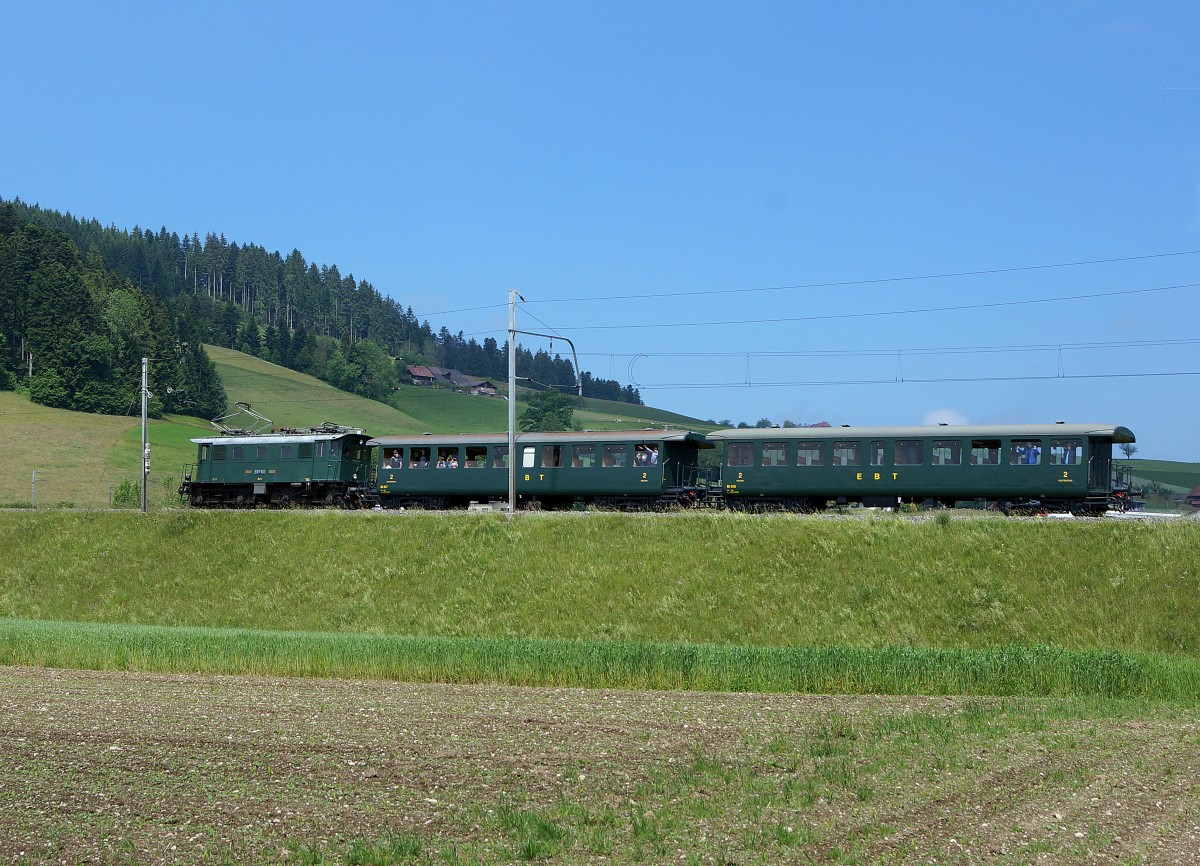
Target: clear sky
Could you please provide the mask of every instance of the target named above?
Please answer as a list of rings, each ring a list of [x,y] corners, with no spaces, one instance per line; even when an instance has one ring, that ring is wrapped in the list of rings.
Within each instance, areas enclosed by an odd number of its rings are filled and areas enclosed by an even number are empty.
[[[208,233],[337,266],[455,333],[504,339],[507,290],[523,294],[519,328],[562,333],[577,344],[585,370],[638,386],[648,404],[704,418],[866,424],[1073,422],[1125,424],[1139,437],[1139,457],[1200,462],[1200,5],[1193,2],[605,2],[329,3],[295,2],[104,3],[0,1],[4,35],[0,59],[0,194],[118,226]]]

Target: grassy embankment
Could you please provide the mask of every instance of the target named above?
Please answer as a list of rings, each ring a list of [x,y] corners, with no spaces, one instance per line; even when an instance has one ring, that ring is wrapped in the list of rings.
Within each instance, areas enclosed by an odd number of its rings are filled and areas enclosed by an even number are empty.
[[[692,514],[656,517],[593,514],[522,517],[510,523],[491,515],[264,513],[15,513],[1,514],[0,663],[173,671],[179,670],[567,685],[780,691],[1141,696],[1193,700],[1200,696],[1200,525],[1068,521],[829,519]]]

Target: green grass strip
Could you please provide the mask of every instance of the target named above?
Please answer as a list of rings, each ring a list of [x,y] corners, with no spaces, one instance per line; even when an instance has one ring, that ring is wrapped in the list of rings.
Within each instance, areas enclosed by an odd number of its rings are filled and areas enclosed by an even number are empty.
[[[1192,702],[1200,698],[1200,660],[1187,657],[1102,650],[1070,650],[1044,645],[975,649],[808,647],[764,647],[515,639],[414,637],[74,623],[4,619],[0,621],[0,663],[12,665],[149,672],[344,678],[565,687],[832,694],[931,694],[1064,697],[1093,696]]]

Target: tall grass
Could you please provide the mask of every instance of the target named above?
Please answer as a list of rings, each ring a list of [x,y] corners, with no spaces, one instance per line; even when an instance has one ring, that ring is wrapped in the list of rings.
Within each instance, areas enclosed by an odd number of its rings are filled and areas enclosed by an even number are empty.
[[[0,620],[0,664],[69,668],[344,678],[570,687],[841,694],[953,694],[957,695],[1140,698],[1191,702],[1200,699],[1200,660],[1107,651],[1072,651],[1049,646],[1009,647],[982,650],[822,647],[751,647],[509,639],[400,637]]]
[[[0,618],[390,635],[616,641],[637,644],[976,648],[1016,645],[1194,655],[1200,650],[1200,524],[1145,525],[1121,521],[1022,522],[996,519],[914,523],[902,518],[843,520],[691,514],[653,517],[599,514],[524,516],[510,523],[491,515],[319,513],[0,513]]]

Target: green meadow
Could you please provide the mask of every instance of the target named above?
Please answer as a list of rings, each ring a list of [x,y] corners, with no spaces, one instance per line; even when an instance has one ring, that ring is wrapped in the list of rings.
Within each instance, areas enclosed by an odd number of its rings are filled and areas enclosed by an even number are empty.
[[[689,513],[657,516],[590,513],[521,516],[314,512],[201,513],[182,511],[154,514],[14,511],[0,514],[0,547],[8,553],[0,570],[0,661],[10,664],[538,684],[771,691],[1148,696],[1192,700],[1200,696],[1200,525],[1192,521],[1021,521],[991,518],[913,520],[900,516],[826,518]]]

